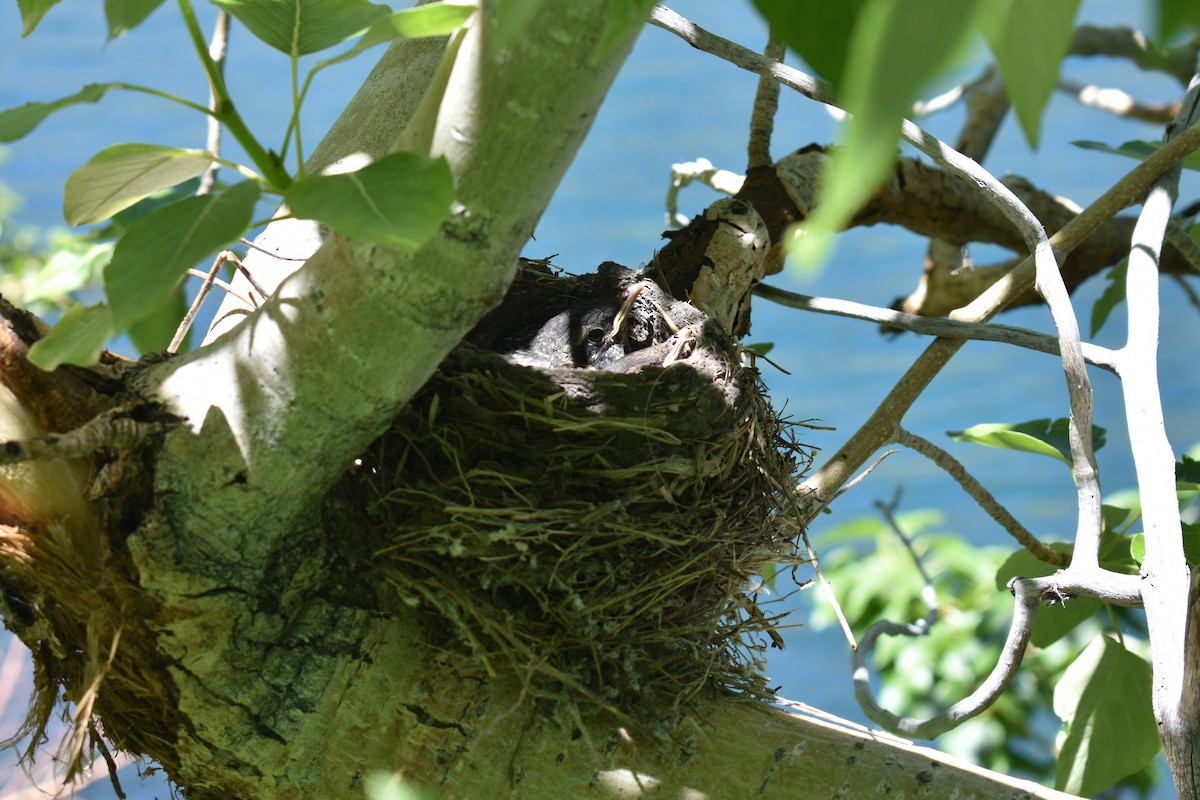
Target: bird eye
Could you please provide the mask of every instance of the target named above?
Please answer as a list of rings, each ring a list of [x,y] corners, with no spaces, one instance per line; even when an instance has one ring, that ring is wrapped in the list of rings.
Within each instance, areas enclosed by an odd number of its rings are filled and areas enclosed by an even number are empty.
[[[586,336],[588,343],[595,345],[599,345],[604,339],[606,335],[606,331],[602,328],[592,328],[587,332]]]

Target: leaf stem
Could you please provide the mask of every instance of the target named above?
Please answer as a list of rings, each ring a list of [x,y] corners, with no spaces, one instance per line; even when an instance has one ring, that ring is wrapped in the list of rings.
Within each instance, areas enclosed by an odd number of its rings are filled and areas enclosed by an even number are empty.
[[[307,80],[303,91],[299,88],[298,65],[298,56],[293,52],[290,57],[291,75],[291,84],[293,107],[292,125],[296,146],[297,176],[304,177],[304,156],[302,140],[300,113],[302,103],[308,87]]]
[[[215,102],[210,113],[224,125],[239,143],[270,184],[270,189],[285,190],[293,181],[277,159],[264,148],[253,135],[236,109],[220,71],[212,58],[204,35],[199,25],[190,0],[178,0],[180,9],[197,54],[206,73]]]

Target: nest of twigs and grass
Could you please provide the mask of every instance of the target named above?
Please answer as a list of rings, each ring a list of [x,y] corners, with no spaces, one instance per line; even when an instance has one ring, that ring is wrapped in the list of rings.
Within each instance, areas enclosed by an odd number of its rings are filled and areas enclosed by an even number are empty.
[[[761,668],[778,616],[759,608],[755,587],[764,564],[795,563],[797,528],[790,510],[797,474],[810,458],[771,406],[758,374],[731,340],[688,305],[649,296],[648,313],[692,320],[691,330],[645,336],[633,371],[530,364],[529,350],[485,329],[513,329],[500,315],[475,333],[473,341],[509,341],[519,358],[463,344],[453,353],[367,456],[359,475],[372,485],[372,525],[387,529],[387,545],[377,554],[389,601],[422,609],[439,644],[471,652],[491,671],[516,670],[552,687],[628,711],[661,692],[679,704],[703,689],[768,696]],[[608,270],[607,276],[560,279],[536,272],[532,277],[550,297],[575,300],[526,304],[544,309],[541,317],[596,319],[596,298],[612,296],[611,310],[631,312],[616,325],[655,327],[629,300],[631,286],[656,288],[627,271]],[[564,328],[587,342],[588,330],[572,323]]]

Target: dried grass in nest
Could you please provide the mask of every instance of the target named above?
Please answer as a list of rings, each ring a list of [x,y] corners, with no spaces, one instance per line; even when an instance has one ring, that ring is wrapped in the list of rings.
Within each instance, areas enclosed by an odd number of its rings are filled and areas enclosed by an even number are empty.
[[[379,555],[394,600],[425,609],[433,630],[467,647],[491,669],[550,677],[550,684],[629,711],[660,691],[679,704],[706,686],[760,696],[768,694],[760,670],[770,621],[745,591],[764,563],[795,560],[795,528],[786,513],[799,464],[810,459],[769,405],[756,371],[739,365],[727,339],[707,328],[700,348],[686,361],[633,374],[580,369],[539,369],[515,366],[494,354],[461,345],[375,447],[373,524],[386,529],[390,544]]]

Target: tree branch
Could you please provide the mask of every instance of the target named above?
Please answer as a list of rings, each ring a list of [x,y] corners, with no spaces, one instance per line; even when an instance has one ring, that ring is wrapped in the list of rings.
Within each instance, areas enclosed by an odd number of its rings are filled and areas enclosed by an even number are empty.
[[[795,309],[874,322],[886,327],[897,328],[921,334],[956,339],[1000,342],[1053,355],[1061,354],[1057,338],[1039,332],[1013,326],[991,323],[978,323],[923,316],[836,299],[809,296],[784,290],[765,284],[760,284],[753,289],[755,294],[766,299]],[[1106,348],[1083,342],[1084,357],[1088,363],[1114,373],[1118,370],[1116,354]]]
[[[1053,565],[1066,567],[1070,561],[1068,555],[1044,544],[1029,531],[1001,504],[951,455],[931,442],[900,427],[897,432],[896,442],[917,452],[934,462],[952,477],[977,503],[985,511],[1019,543],[1040,560]]]
[[[1163,48],[1152,45],[1145,35],[1127,26],[1106,27],[1090,25],[1079,25],[1076,29],[1069,53],[1079,56],[1100,56],[1124,58],[1143,70],[1163,72],[1175,78],[1182,86],[1187,86],[1195,70],[1198,41],[1171,48]]]
[[[1196,673],[1200,654],[1186,647],[1189,627],[1191,581],[1185,556],[1175,481],[1175,457],[1165,432],[1157,368],[1159,327],[1158,262],[1178,189],[1181,168],[1176,166],[1158,179],[1145,200],[1132,241],[1126,283],[1129,338],[1120,353],[1127,422],[1143,513],[1146,551],[1142,564],[1143,598],[1151,646],[1154,679],[1153,700],[1155,716],[1180,797],[1190,800],[1200,797],[1200,765],[1193,756],[1200,733],[1200,705],[1184,706],[1185,696],[1195,700],[1195,694],[1185,686],[1185,676]],[[1178,117],[1165,138],[1169,140],[1200,119],[1200,76],[1193,80]]]

